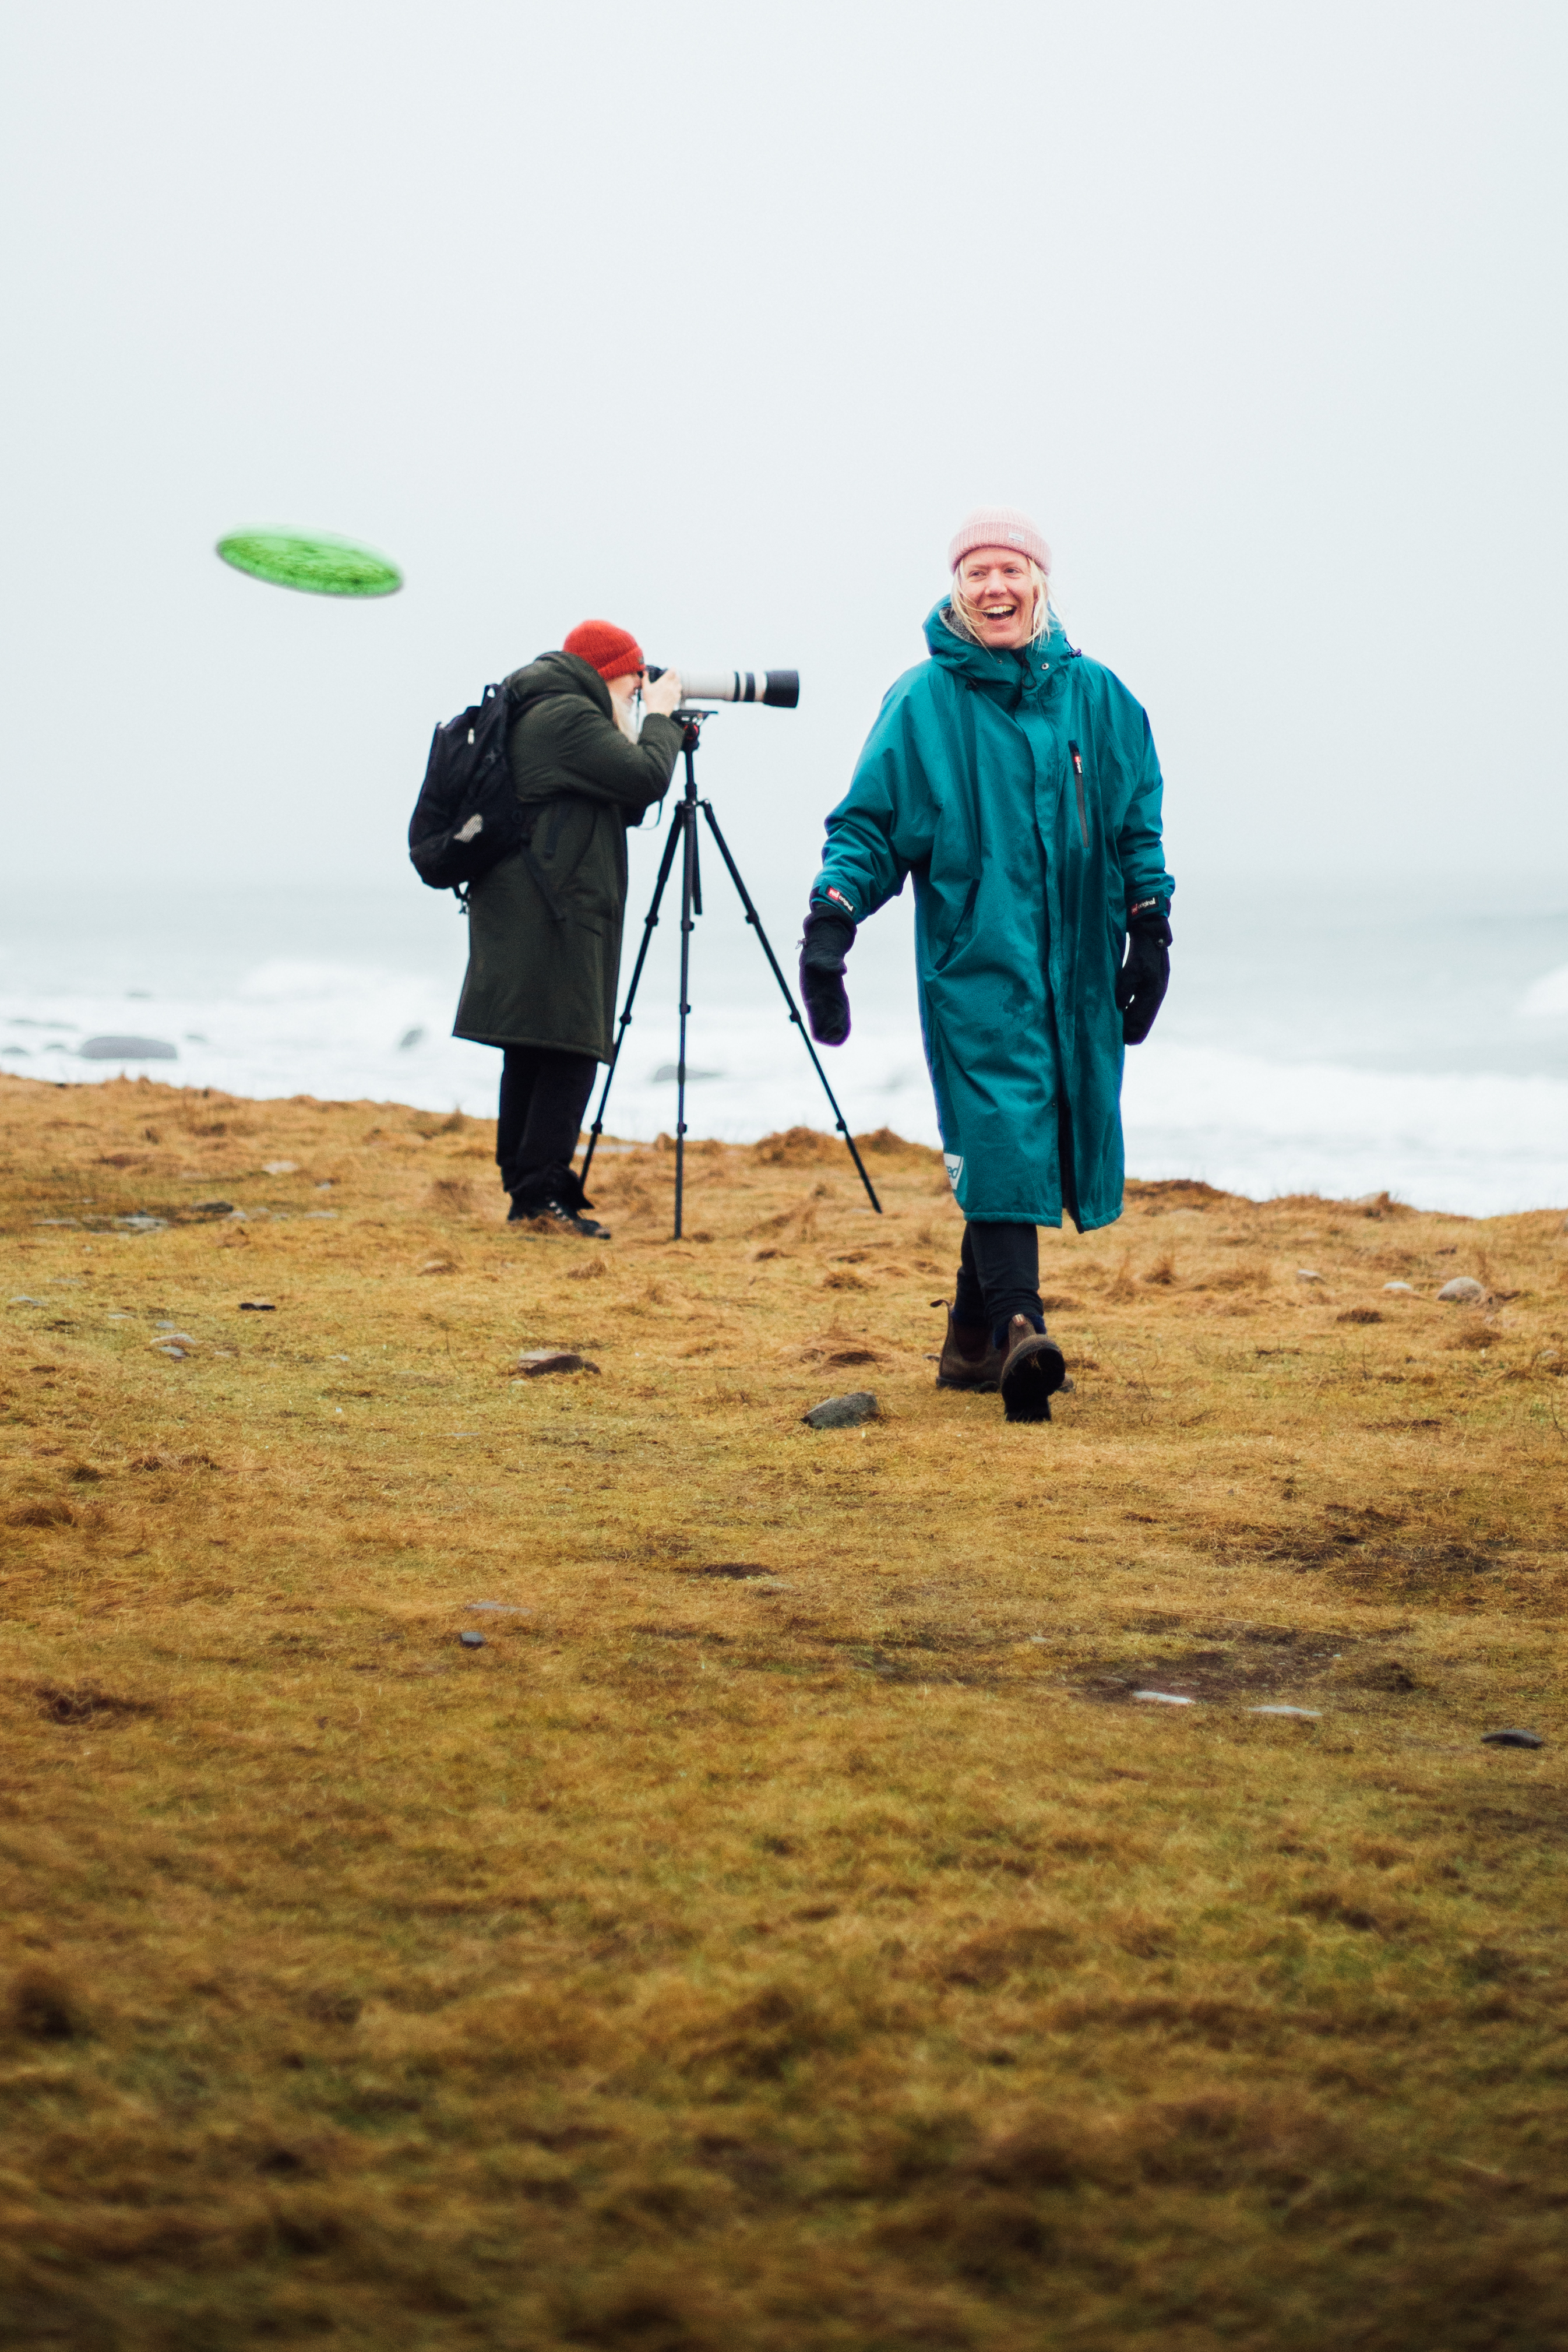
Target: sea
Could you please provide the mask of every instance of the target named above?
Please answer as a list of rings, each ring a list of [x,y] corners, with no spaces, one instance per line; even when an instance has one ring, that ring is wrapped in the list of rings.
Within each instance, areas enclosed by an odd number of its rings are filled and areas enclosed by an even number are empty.
[[[1385,1191],[1413,1205],[1478,1216],[1568,1205],[1568,878],[1514,885],[1459,880],[1359,887],[1296,885],[1283,900],[1241,878],[1201,881],[1178,892],[1171,992],[1149,1042],[1127,1055],[1124,1095],[1127,1171],[1139,1178],[1190,1177],[1257,1199],[1302,1193],[1353,1200]],[[410,879],[370,889],[152,886],[0,892],[0,1068],[57,1086],[96,1086],[122,1074],[249,1097],[362,1100],[493,1118],[500,1055],[449,1034],[465,958],[465,919],[455,900]],[[837,1116],[762,951],[721,873],[713,872],[689,947],[688,1131],[743,1142],[796,1124],[831,1129]],[[938,1142],[915,1010],[908,895],[863,927],[850,965],[853,1030],[847,1045],[819,1059],[849,1126]],[[607,1137],[647,1139],[675,1128],[679,925],[668,908],[656,929],[602,1118]],[[793,982],[800,912],[771,875],[758,894],[779,961]],[[642,937],[654,851],[636,842],[622,983]]]

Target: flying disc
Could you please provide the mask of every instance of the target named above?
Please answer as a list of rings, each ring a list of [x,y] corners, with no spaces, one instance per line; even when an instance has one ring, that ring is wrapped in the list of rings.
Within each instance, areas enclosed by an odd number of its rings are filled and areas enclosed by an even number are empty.
[[[216,553],[229,565],[266,583],[304,592],[334,596],[373,597],[394,593],[403,585],[403,574],[391,561],[367,546],[332,534],[277,530],[253,530],[233,533],[217,541]]]

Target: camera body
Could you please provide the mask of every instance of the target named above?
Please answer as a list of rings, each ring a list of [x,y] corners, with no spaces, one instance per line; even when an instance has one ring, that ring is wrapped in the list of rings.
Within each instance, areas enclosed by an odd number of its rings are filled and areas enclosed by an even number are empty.
[[[689,671],[682,667],[679,672],[686,704],[713,702],[754,703],[786,709],[797,708],[800,690],[798,670]],[[649,664],[645,674],[651,681],[664,674],[663,667]]]

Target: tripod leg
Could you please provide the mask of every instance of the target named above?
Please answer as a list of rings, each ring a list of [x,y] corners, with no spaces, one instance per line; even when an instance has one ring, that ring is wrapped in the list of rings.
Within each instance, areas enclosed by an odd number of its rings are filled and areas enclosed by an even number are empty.
[[[882,1213],[881,1205],[808,1033],[787,981],[763,929],[757,910],[715,817],[710,803],[699,803],[741,901],[747,923],[756,930],[760,945],[789,1007],[790,1021],[800,1029],[802,1039],[834,1115],[836,1127],[842,1135],[874,1212]]]
[[[674,1239],[683,1238],[684,1160],[685,1132],[686,1052],[690,944],[694,923],[694,904],[700,912],[696,827],[693,808],[682,806],[685,820],[682,902],[676,1146]]]
[[[625,1034],[632,1017],[632,1007],[649,950],[652,931],[658,925],[660,906],[683,829],[683,806],[677,803],[644,923],[643,934],[621,1015],[611,1061],[603,1085],[596,1116],[590,1131],[590,1141],[580,1180],[586,1186],[589,1171],[602,1129],[605,1108]]]

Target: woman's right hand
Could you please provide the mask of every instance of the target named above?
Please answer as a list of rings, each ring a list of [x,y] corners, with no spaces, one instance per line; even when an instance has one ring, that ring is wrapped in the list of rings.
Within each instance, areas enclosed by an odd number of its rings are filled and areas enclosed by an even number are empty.
[[[670,716],[683,700],[683,688],[680,677],[674,669],[666,668],[658,678],[643,685],[643,702],[645,715]]]

